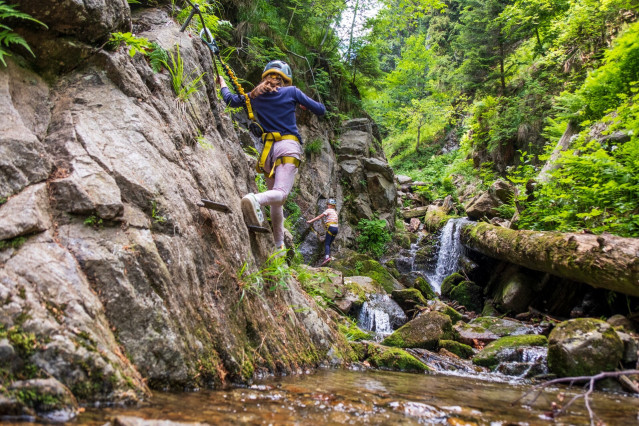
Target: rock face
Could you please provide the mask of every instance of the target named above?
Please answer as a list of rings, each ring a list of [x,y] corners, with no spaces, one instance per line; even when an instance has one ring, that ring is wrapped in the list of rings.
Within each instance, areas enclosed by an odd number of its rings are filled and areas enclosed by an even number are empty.
[[[288,277],[285,290],[252,287],[249,275],[256,272],[273,250],[272,235],[249,234],[242,218],[239,201],[244,193],[256,191],[255,178],[231,123],[215,95],[210,54],[198,39],[179,32],[176,24],[160,9],[143,9],[131,19],[145,30],[139,33],[175,53],[177,43],[187,73],[206,73],[196,94],[185,101],[177,101],[167,71],[155,74],[141,55],[131,58],[124,49],[114,52],[99,50],[81,62],[78,51],[91,51],[111,31],[129,29],[131,18],[126,0],[73,2],[51,1],[21,2],[25,11],[50,24],[52,31],[43,36],[33,30],[28,37],[36,53],[45,48],[41,38],[63,36],[78,49],[65,51],[80,64],[63,76],[57,76],[62,56],[58,50],[37,58],[38,75],[11,62],[0,70],[0,218],[0,353],[9,354],[0,367],[10,369],[15,378],[54,377],[81,401],[134,401],[149,394],[148,387],[197,387],[249,381],[254,375],[297,371],[326,361],[345,362],[353,354],[334,323],[301,289],[298,282]],[[366,144],[367,156],[361,167],[370,178],[370,194],[377,194],[376,183],[391,179]],[[201,197],[228,204],[229,215],[196,206]],[[368,197],[369,202],[384,203],[382,198]]]
[[[613,328],[604,321],[590,318],[580,318],[561,323],[555,327],[549,335],[548,344],[548,364],[551,372],[561,377],[567,377],[593,375],[603,371],[613,371],[622,359],[624,351],[624,344]]]
[[[385,219],[391,230],[394,229],[397,191],[394,182],[394,173],[386,161],[380,146],[373,139],[370,120],[364,119],[355,119],[344,123],[337,150],[340,176],[345,182],[344,190],[353,196],[346,199],[342,213],[345,221],[355,227],[360,219],[373,219],[376,213],[380,219]]]

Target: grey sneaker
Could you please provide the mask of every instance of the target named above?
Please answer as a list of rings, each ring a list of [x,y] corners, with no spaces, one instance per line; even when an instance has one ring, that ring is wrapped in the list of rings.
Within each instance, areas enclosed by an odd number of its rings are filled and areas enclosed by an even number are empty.
[[[249,225],[261,226],[264,221],[264,216],[261,209],[260,205],[253,193],[249,193],[242,198],[241,202],[241,206],[245,219]]]

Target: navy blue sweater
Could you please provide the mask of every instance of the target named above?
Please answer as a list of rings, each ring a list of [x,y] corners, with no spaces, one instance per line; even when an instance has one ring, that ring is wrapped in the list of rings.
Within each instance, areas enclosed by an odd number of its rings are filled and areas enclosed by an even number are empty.
[[[294,86],[279,87],[277,92],[273,92],[265,93],[251,100],[251,104],[258,117],[259,121],[265,132],[278,132],[283,135],[290,134],[297,136],[301,140],[296,123],[295,109],[297,104],[301,104],[317,115],[324,115],[326,110],[323,104],[314,101]],[[244,106],[244,96],[233,94],[225,87],[220,90],[226,104],[235,107]]]

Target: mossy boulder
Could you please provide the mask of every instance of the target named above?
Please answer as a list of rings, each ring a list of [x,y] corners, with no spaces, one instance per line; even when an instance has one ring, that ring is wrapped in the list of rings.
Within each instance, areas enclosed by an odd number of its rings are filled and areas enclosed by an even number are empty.
[[[429,307],[431,311],[436,311],[444,314],[448,316],[451,320],[452,324],[455,324],[462,319],[462,315],[454,309],[445,303],[439,300],[435,300],[430,302]]]
[[[483,288],[470,281],[462,281],[451,289],[449,298],[457,301],[471,311],[481,312],[483,305]]]
[[[427,281],[422,277],[416,277],[414,284],[414,288],[418,289],[425,298],[429,300],[435,299],[437,296],[435,292]]]
[[[472,359],[473,363],[477,365],[494,369],[501,361],[500,356],[510,351],[523,347],[547,346],[548,340],[544,335],[520,335],[518,336],[506,336],[494,341],[489,344]]]
[[[53,415],[61,419],[70,420],[76,416],[79,412],[79,406],[75,398],[69,389],[56,379],[52,378],[45,379],[34,379],[14,382],[8,389],[9,396],[14,399],[28,411],[32,410],[43,420],[48,418]]]
[[[336,269],[343,273],[345,277],[354,276],[366,276],[371,278],[381,285],[389,295],[394,289],[400,289],[404,288],[393,276],[386,268],[376,261],[366,255],[350,252],[349,254],[338,260],[331,262],[331,268]]]
[[[472,347],[468,345],[458,342],[451,340],[440,340],[439,344],[440,348],[445,349],[461,358],[468,359],[472,357],[475,353]]]
[[[384,339],[382,344],[389,346],[408,348],[422,348],[430,350],[437,350],[439,341],[442,340],[453,340],[454,333],[451,320],[448,316],[439,312],[432,311],[424,313],[409,322]]]
[[[391,298],[406,312],[410,311],[414,311],[417,305],[425,306],[427,305],[427,301],[419,290],[414,288],[399,290],[393,290]]]
[[[399,348],[389,348],[374,344],[369,344],[367,348],[367,361],[373,366],[381,369],[396,370],[407,372],[421,373],[431,370],[428,366],[409,353]]]
[[[430,205],[424,217],[424,227],[430,232],[436,232],[443,228],[449,220],[455,217],[447,214],[447,209],[443,207],[432,205]]]
[[[441,295],[446,297],[450,297],[450,293],[453,288],[465,280],[465,277],[459,273],[453,273],[444,279],[441,285]]]
[[[536,334],[533,327],[516,320],[504,318],[490,317],[480,317],[474,319],[468,323],[459,322],[455,325],[455,329],[459,336],[457,340],[463,343],[471,345],[476,341],[486,344],[505,336],[514,336],[528,334]]]
[[[603,371],[612,371],[617,367],[623,356],[624,346],[622,341],[615,330],[606,322],[591,318],[578,318],[563,322],[556,326],[549,335],[548,364],[550,371],[560,377],[585,376],[596,374]]]
[[[344,323],[338,325],[339,330],[342,335],[349,341],[358,341],[371,339],[372,335],[362,330],[352,321],[349,320]]]

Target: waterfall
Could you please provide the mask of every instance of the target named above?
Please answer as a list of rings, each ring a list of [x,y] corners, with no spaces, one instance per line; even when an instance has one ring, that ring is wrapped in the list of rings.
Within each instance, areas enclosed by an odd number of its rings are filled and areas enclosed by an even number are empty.
[[[426,274],[429,282],[436,293],[440,294],[442,281],[449,275],[458,270],[458,261],[464,250],[459,238],[461,230],[464,224],[470,223],[470,219],[464,218],[449,219],[441,232],[439,247],[439,251],[437,257],[437,264],[434,271]]]
[[[394,329],[405,323],[407,319],[404,313],[397,303],[390,298],[387,294],[370,294],[368,300],[362,306],[358,320],[358,326],[364,330],[372,331],[383,337],[393,332]]]

